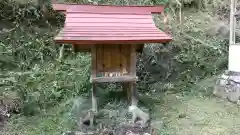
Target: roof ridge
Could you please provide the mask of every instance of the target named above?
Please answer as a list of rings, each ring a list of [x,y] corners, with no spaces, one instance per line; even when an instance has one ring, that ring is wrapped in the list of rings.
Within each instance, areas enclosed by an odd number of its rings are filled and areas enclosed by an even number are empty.
[[[75,11],[73,12],[80,11],[88,11],[103,12],[104,10],[105,14],[107,12],[121,12],[138,13],[160,13],[164,11],[164,6],[136,6],[138,5],[133,6],[129,6],[111,5],[90,5],[84,4],[86,5],[80,4],[53,4],[53,6],[54,10],[61,11]]]

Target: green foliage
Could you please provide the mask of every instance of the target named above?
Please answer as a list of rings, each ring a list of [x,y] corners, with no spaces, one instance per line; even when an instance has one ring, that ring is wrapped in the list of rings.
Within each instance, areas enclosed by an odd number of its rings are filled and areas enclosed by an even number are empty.
[[[56,106],[51,108],[46,111],[42,111],[42,113],[34,116],[28,116],[16,115],[11,117],[10,121],[6,124],[4,129],[1,132],[2,134],[7,135],[12,135],[16,134],[21,135],[45,135],[43,134],[52,135],[59,135],[67,131],[72,130],[76,127],[76,123],[70,119],[69,120],[69,116],[66,112],[70,109],[68,105],[69,101],[67,99],[66,101]]]
[[[43,17],[43,15],[35,6],[28,4],[22,5],[14,3],[16,2],[12,2],[5,0],[0,2],[0,5],[2,5],[0,17],[3,21],[0,25],[0,34],[1,32],[0,38],[5,39],[0,41],[0,53],[1,51],[0,57],[1,69],[3,70],[7,69],[8,70],[14,68],[19,68],[22,70],[28,70],[36,63],[55,59],[57,52],[52,39],[54,35],[58,31],[57,27],[62,24],[62,20],[55,22],[54,19],[48,18],[49,20]],[[56,20],[62,17],[60,15],[56,15]],[[10,65],[11,67],[6,68],[7,65]],[[55,25],[51,25],[52,22]]]
[[[215,16],[211,13],[198,12],[197,14],[184,12],[186,15],[182,21],[182,24],[176,24],[176,20],[172,23],[170,19],[170,24],[171,32],[174,38],[174,39],[171,43],[163,45],[161,44],[150,44],[145,47],[142,61],[139,66],[144,67],[144,71],[148,71],[148,82],[144,82],[148,84],[153,81],[158,82],[158,84],[154,87],[159,90],[169,89],[169,85],[171,85],[170,89],[174,88],[178,90],[183,89],[183,90],[190,85],[197,83],[200,80],[210,76],[218,74],[227,67],[228,41],[228,37],[224,38],[216,36],[214,37],[210,37],[207,35],[207,31],[212,22],[211,22]],[[139,71],[139,76],[144,76],[140,78],[147,78],[144,72]],[[156,18],[156,22],[162,22],[157,18]],[[157,25],[162,26],[162,23],[157,23]],[[212,20],[208,19],[212,17]]]
[[[58,25],[61,25],[61,21],[57,18],[62,16],[58,15],[56,17],[59,22],[52,25],[54,19],[49,18],[46,20],[42,13],[34,6],[29,4],[21,5],[5,0],[0,2],[3,5],[0,11],[3,22],[0,26],[7,24],[1,30],[2,34],[0,36],[2,40],[0,42],[0,66],[2,71],[1,80],[2,85],[0,93],[7,91],[17,92],[19,97],[21,98],[20,109],[23,114],[28,115],[32,115],[40,112],[59,103],[64,99],[87,93],[90,88],[89,81],[89,56],[85,54],[74,56],[67,47],[65,54],[69,54],[63,62],[59,62],[55,60],[58,57],[57,48],[53,41],[54,36],[58,31]]]
[[[74,61],[65,61],[65,63],[57,64],[52,63],[48,63],[48,66],[42,67],[36,64],[33,69],[25,72],[12,72],[8,73],[8,78],[5,77],[3,80],[5,83],[5,90],[17,91],[23,103],[21,104],[22,112],[27,115],[31,115],[39,112],[52,106],[56,105],[63,100],[69,98],[79,95],[84,95],[82,94],[87,93],[90,88],[89,81],[88,83],[89,77],[89,56],[82,56]]]

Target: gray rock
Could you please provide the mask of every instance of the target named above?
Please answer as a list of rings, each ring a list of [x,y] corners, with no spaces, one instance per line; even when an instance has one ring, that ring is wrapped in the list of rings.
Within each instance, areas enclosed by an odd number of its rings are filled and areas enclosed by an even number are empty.
[[[70,131],[66,131],[68,132],[61,134],[64,135],[76,135],[75,132]]]
[[[214,88],[213,94],[219,97],[224,99],[228,99],[229,101],[237,103],[238,101],[239,103],[240,95],[240,73],[232,72],[226,72],[220,76],[217,80],[216,84]]]
[[[130,131],[131,132],[126,132],[126,135],[138,135],[140,134],[134,133]]]
[[[151,125],[151,127],[156,129],[160,129],[164,127],[164,122],[161,120],[152,120]]]

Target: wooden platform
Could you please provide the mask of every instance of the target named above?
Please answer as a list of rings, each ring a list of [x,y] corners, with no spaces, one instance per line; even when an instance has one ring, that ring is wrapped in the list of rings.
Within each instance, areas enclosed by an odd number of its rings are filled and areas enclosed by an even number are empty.
[[[137,76],[126,75],[122,76],[108,77],[93,77],[89,80],[93,83],[98,82],[96,83],[109,82],[134,82],[138,80],[138,77]]]

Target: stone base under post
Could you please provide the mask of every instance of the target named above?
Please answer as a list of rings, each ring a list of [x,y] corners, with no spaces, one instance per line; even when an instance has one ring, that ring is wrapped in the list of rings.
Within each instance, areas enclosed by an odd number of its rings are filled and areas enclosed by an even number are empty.
[[[240,72],[226,71],[218,78],[214,87],[213,94],[219,97],[224,99],[228,99],[230,101],[235,103],[240,104]]]

